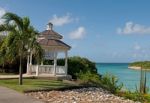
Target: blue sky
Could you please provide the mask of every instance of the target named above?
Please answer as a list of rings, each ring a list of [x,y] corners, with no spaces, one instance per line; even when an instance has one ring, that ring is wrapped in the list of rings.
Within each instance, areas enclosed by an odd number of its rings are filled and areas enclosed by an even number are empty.
[[[0,0],[0,17],[7,11],[13,12],[21,16],[26,16],[30,17],[32,25],[40,32],[46,29],[46,25],[50,20],[54,25],[54,30],[63,35],[64,37],[64,41],[68,44],[72,46],[72,48],[69,53],[70,57],[76,55],[86,57],[96,62],[130,62],[140,60],[149,60],[150,58],[150,5],[149,7],[150,1],[148,0],[31,0]]]

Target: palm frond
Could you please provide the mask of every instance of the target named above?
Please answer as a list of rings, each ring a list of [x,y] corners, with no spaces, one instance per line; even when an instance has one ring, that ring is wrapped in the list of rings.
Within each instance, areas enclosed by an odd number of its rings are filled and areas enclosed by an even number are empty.
[[[16,25],[13,25],[4,24],[0,25],[0,32],[9,31],[7,32],[11,31],[15,32],[16,31],[15,27],[16,29]]]
[[[27,17],[25,17],[21,20],[23,20],[23,24],[24,30],[27,30],[30,25],[30,19]]]
[[[2,16],[2,19],[4,19],[6,24],[12,23],[11,22],[11,21],[15,22],[16,25],[17,23],[18,28],[22,30],[23,28],[23,24],[22,20],[23,22],[22,18],[17,15],[13,13],[8,12],[6,13]]]

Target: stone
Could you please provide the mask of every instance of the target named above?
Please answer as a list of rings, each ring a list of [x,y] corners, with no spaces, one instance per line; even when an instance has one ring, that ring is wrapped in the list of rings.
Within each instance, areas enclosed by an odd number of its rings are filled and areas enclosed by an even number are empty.
[[[121,97],[118,97],[110,93],[110,92],[105,90],[101,88],[91,87],[87,88],[75,89],[70,90],[60,91],[56,91],[40,92],[35,92],[27,93],[24,95],[32,96],[37,99],[41,99],[47,103],[141,103],[139,102],[135,102],[128,99],[125,99]]]

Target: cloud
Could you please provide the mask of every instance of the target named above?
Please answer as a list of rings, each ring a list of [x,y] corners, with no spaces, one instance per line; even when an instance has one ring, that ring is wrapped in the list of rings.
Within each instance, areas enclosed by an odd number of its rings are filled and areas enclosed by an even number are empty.
[[[5,21],[2,19],[1,18],[6,12],[6,10],[0,7],[0,24],[1,24]]]
[[[119,28],[121,27],[117,28],[117,33],[120,34],[150,34],[150,27],[139,24],[137,24],[132,22],[128,22],[126,23],[124,28]]]
[[[134,46],[134,50],[141,50],[141,46],[140,45],[136,43]]]
[[[53,15],[53,17],[48,21],[54,24],[56,26],[63,26],[64,25],[72,22],[78,20],[77,18],[72,18],[70,14],[68,12],[66,15],[62,16],[59,16],[55,15],[57,14]]]
[[[69,34],[71,40],[72,39],[81,39],[86,35],[86,31],[84,27],[80,26],[82,27],[80,27],[73,31]]]

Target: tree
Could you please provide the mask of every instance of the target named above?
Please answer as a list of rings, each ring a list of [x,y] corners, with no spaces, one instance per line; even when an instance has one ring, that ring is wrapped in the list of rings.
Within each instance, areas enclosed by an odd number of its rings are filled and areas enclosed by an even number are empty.
[[[36,59],[38,64],[42,61],[43,57],[43,54],[44,52],[42,48],[38,42],[37,41],[38,32],[31,26],[28,30],[29,30],[29,38],[31,39],[28,39],[28,49],[30,52],[30,54],[32,50],[33,55],[34,53],[35,59]]]
[[[37,43],[36,38],[36,37],[38,33],[30,24],[30,21],[28,17],[24,17],[22,18],[17,15],[13,13],[9,13],[9,12],[5,14],[4,14],[2,18],[3,19],[5,20],[5,23],[0,25],[0,32],[4,32],[4,31],[6,32],[7,30],[8,35],[6,41],[4,42],[6,42],[5,46],[8,48],[6,48],[7,53],[6,54],[12,58],[10,59],[16,59],[14,58],[19,56],[19,60],[20,64],[19,69],[19,84],[22,85],[22,58],[27,55],[29,49],[31,50],[36,49],[34,45],[41,46]],[[42,50],[41,48],[40,50]]]

